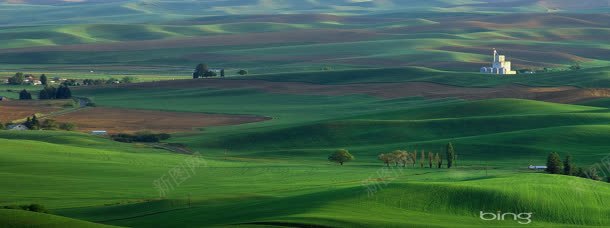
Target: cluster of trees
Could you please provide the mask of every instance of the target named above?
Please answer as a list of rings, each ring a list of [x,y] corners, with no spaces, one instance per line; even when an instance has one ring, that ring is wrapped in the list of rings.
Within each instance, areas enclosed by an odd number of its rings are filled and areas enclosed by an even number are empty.
[[[23,210],[35,212],[44,213],[49,213],[49,212],[43,205],[37,204],[27,204],[25,205],[10,205],[4,206],[1,208],[6,209],[10,209]]]
[[[41,122],[37,116],[36,115],[32,115],[32,117],[28,117],[24,123],[23,124],[31,130],[61,130],[72,131],[76,129],[76,125],[72,123],[59,123],[56,121],[52,119],[45,119]]]
[[[32,99],[32,95],[27,90],[23,89],[24,90],[20,91],[19,95],[19,99],[22,100],[30,100]]]
[[[120,79],[113,78],[105,79],[85,79],[82,81],[82,85],[95,85],[114,84],[120,84],[133,83],[138,81],[137,77],[130,76],[126,76]]]
[[[404,167],[410,164],[414,168],[418,162],[418,151],[410,152],[403,150],[396,150],[390,153],[383,153],[378,155],[378,159],[389,167],[392,162],[396,167],[400,164]],[[441,154],[437,153],[428,152],[427,158],[424,150],[422,150],[419,156],[419,167],[423,168],[426,166],[430,168],[436,167],[437,168],[442,168],[443,162],[443,158]],[[457,160],[457,155],[453,146],[452,143],[448,143],[445,149],[447,162],[445,167],[450,168],[454,167]]]
[[[220,76],[217,74],[219,73],[221,77],[225,77],[225,71],[224,69],[220,69],[218,73],[216,72],[211,70],[210,69],[208,65],[204,63],[201,63],[196,66],[194,71],[193,73],[193,77],[194,79],[201,78],[213,77]],[[237,70],[237,74],[242,75],[247,75],[248,71],[244,69]]]
[[[128,143],[137,142],[159,142],[162,140],[166,140],[170,138],[171,137],[170,135],[165,133],[161,133],[157,134],[158,133],[144,132],[138,132],[134,134],[121,133],[112,135],[111,134],[111,138],[116,141]]]
[[[43,100],[44,99],[70,99],[72,96],[71,91],[69,87],[65,85],[61,85],[58,89],[52,86],[46,86],[44,89],[39,92],[39,99]]]
[[[216,72],[210,70],[207,64],[202,63],[197,65],[193,74],[193,77],[194,79],[201,78],[213,77],[218,76]],[[220,74],[221,77],[224,77],[225,75],[224,69],[221,69]]]
[[[19,72],[13,76],[8,79],[8,84],[15,85],[21,85],[25,84],[25,77],[27,76],[23,74],[25,73]]]
[[[561,174],[580,177],[585,178],[589,178],[589,179],[601,181],[603,179],[599,175],[599,171],[594,167],[590,167],[585,169],[581,167],[576,167],[573,163],[572,156],[568,154],[562,162],[559,153],[553,152],[548,155],[547,160],[547,167],[546,172],[552,174]],[[606,181],[610,182],[610,177],[607,177]]]

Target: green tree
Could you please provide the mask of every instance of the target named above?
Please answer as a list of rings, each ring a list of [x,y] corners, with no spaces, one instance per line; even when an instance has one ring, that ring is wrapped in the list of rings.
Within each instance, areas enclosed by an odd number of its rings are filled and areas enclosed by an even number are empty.
[[[412,166],[413,167],[415,167],[415,165],[417,162],[417,150],[415,150],[412,154],[411,152]]]
[[[223,69],[221,69],[220,74],[221,77],[225,77],[225,70]]]
[[[212,71],[208,71],[204,73],[203,76],[206,77],[213,77],[217,76],[216,72]]]
[[[564,162],[563,163],[563,173],[566,175],[573,175],[575,171],[575,167],[573,166],[572,159],[571,155],[568,154],[565,158]]]
[[[59,124],[59,129],[67,131],[72,131],[76,129],[76,125],[72,123],[63,123]]]
[[[209,71],[209,68],[207,64],[201,63],[197,65],[193,74],[193,78],[200,78],[205,76],[205,73]]]
[[[19,97],[19,99],[22,100],[31,100],[32,98],[31,94],[27,91],[24,88],[21,92],[20,90]]]
[[[385,154],[383,153],[378,155],[378,159],[380,160],[389,167],[390,163],[393,162],[394,159],[392,155],[390,154]]]
[[[47,86],[48,82],[48,79],[46,75],[44,74],[43,73],[40,77],[40,81],[43,86]]]
[[[328,160],[332,162],[338,163],[341,165],[342,165],[346,162],[348,162],[354,160],[354,156],[351,154],[350,154],[348,150],[344,149],[340,149],[333,153],[328,156]]]
[[[437,168],[442,168],[442,165],[443,161],[442,156],[438,153],[436,153],[435,158],[435,159],[437,163]]]
[[[430,152],[428,153],[429,167],[430,168],[434,167],[433,166],[433,162],[434,158],[433,159],[433,154],[434,153]]]
[[[70,88],[67,86],[63,85],[59,87],[56,92],[55,98],[60,99],[70,99],[72,96]]]
[[[8,79],[8,83],[12,85],[20,85],[24,84],[25,80],[25,75],[21,72],[17,72],[16,74]]]
[[[599,175],[598,171],[596,167],[591,167],[587,169],[586,168],[585,173],[586,177],[593,180],[598,180],[598,181],[602,179]]]
[[[452,143],[448,143],[446,146],[447,165],[447,168],[451,168],[454,164],[455,158],[456,158],[456,154],[453,146]]]
[[[424,150],[421,151],[420,162],[420,168],[423,168],[424,166],[425,154]]]
[[[560,174],[561,172],[561,161],[560,157],[557,153],[553,152],[548,155],[546,166],[547,164],[546,172],[553,174]]]
[[[240,69],[238,72],[238,74],[244,76],[242,75],[247,75],[248,73],[248,71],[243,69]]]
[[[50,130],[55,130],[59,128],[59,126],[55,120],[50,119],[47,119],[43,120],[40,126],[41,129]]]
[[[137,78],[132,76],[127,76],[123,77],[120,81],[120,83],[133,83],[137,81]]]
[[[57,96],[57,90],[56,88],[51,86],[48,86],[39,92],[39,98],[40,100],[49,99],[55,99]]]
[[[570,66],[569,69],[573,71],[582,69],[579,63],[577,63],[575,64]]]

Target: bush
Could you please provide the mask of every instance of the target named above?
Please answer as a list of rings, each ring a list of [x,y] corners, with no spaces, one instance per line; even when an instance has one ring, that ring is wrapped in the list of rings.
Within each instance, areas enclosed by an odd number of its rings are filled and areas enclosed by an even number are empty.
[[[134,142],[160,142],[160,141],[169,139],[171,137],[169,134],[163,133],[158,134],[154,133],[146,132],[139,132],[135,134],[119,133],[120,134],[111,135],[111,138],[116,141],[121,142],[129,143]]]
[[[59,128],[59,126],[55,120],[49,119],[45,119],[40,125],[40,129],[50,130],[54,130],[58,128]]]
[[[244,76],[242,75],[246,75],[249,73],[247,72],[249,71],[242,69],[238,71],[238,74]]]
[[[62,123],[59,125],[59,129],[67,131],[72,131],[76,129],[76,125],[72,123]]]
[[[43,205],[37,204],[30,204],[28,205],[11,205],[3,206],[2,208],[6,209],[21,210],[25,210],[34,212],[45,213],[49,213],[49,212]]]

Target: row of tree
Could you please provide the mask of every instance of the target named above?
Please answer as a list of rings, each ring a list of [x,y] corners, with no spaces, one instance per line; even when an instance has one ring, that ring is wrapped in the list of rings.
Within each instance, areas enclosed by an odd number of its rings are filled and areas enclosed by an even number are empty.
[[[52,119],[45,119],[41,122],[36,115],[32,115],[32,117],[28,117],[24,123],[23,123],[28,129],[33,130],[62,130],[71,131],[76,129],[76,125],[72,123],[59,123],[56,121]]]
[[[72,94],[70,88],[67,86],[63,85],[58,88],[56,88],[52,86],[47,86],[39,92],[39,99],[43,100],[46,99],[68,99],[72,98]],[[22,100],[30,100],[33,98],[32,97],[31,93],[24,89],[19,93],[19,99]]]
[[[547,164],[546,172],[552,174],[561,174],[586,178],[599,181],[603,179],[599,176],[599,171],[594,167],[584,168],[580,167],[576,167],[573,163],[572,156],[568,154],[562,162],[559,153],[553,152],[548,155],[547,160]],[[610,182],[610,177],[606,177],[608,182]]]
[[[377,158],[389,167],[392,162],[397,167],[400,163],[404,168],[409,164],[414,167],[417,163],[418,157],[417,151],[411,152],[403,150],[396,150],[390,153],[381,153]],[[429,151],[427,159],[425,153],[422,149],[419,159],[419,165],[422,169],[426,163],[429,168],[438,167],[436,168],[441,168],[443,164],[442,156],[438,153],[434,154]],[[328,160],[342,165],[347,162],[354,160],[354,156],[346,149],[340,149],[329,155]],[[447,161],[447,168],[450,168],[454,167],[457,160],[457,155],[452,143],[448,143],[445,148],[445,150]]]
[[[72,96],[70,88],[67,86],[63,85],[56,89],[55,87],[51,86],[47,86],[42,90],[40,91],[39,95],[39,99],[43,100],[44,99],[70,99]]]
[[[396,150],[390,153],[383,153],[377,156],[379,160],[380,160],[389,167],[392,162],[397,167],[400,163],[404,168],[409,164],[415,167],[418,162],[418,151],[410,152],[403,150]],[[419,167],[423,169],[426,165],[430,168],[436,167],[437,168],[442,168],[443,162],[443,158],[441,154],[437,153],[428,152],[427,158],[424,150],[422,150],[419,157]],[[447,161],[446,166],[448,168],[454,167],[457,160],[457,155],[453,146],[452,143],[448,143],[445,148],[446,157]]]
[[[221,77],[225,77],[225,70],[223,69],[218,70],[218,73],[212,70],[210,69],[208,65],[204,63],[201,63],[196,66],[194,71],[193,73],[193,77],[194,79],[201,78],[213,77],[220,76],[217,74],[219,73]],[[248,70],[240,69],[237,73],[242,76],[248,74]]]

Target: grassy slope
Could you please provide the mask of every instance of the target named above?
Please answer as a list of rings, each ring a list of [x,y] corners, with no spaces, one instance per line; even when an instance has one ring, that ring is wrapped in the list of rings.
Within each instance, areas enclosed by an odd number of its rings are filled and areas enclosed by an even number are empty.
[[[187,157],[125,144],[114,143],[81,134],[61,132],[0,132],[0,140],[5,149],[1,151],[0,179],[9,180],[10,185],[2,189],[12,199],[9,203],[42,203],[61,215],[101,223],[125,226],[148,226],[152,225],[179,226],[198,224],[209,226],[258,222],[308,224],[339,226],[366,224],[373,226],[407,226],[427,224],[446,226],[456,224],[489,226],[476,217],[479,210],[534,211],[535,225],[565,224],[594,225],[609,224],[603,215],[607,213],[605,189],[607,184],[569,177],[521,173],[528,162],[541,163],[550,149],[572,153],[580,166],[597,162],[609,148],[605,143],[610,119],[605,108],[600,108],[508,99],[469,102],[453,100],[429,101],[418,99],[379,100],[363,96],[343,96],[339,97],[268,94],[246,90],[183,89],[179,90],[135,90],[99,89],[80,94],[94,97],[98,105],[167,110],[230,113],[246,113],[273,116],[277,119],[267,122],[229,127],[211,128],[197,135],[178,135],[172,141],[184,143],[203,153],[210,167],[198,169],[196,174],[176,188],[163,200],[159,200],[152,182]],[[367,197],[360,181],[378,177],[381,166],[374,157],[377,153],[405,147],[434,151],[449,140],[455,142],[459,152],[461,168],[453,171],[430,169],[406,169],[396,176],[388,177],[389,184],[372,197]],[[324,158],[331,149],[345,146],[354,152],[358,160],[342,168],[327,163]],[[481,165],[483,161],[490,163],[492,169],[485,173]],[[30,149],[17,154],[11,151],[26,146]],[[494,224],[510,226],[515,225],[512,221]],[[231,148],[228,154],[224,154],[225,144]],[[258,141],[243,140],[254,135]],[[184,97],[177,100],[175,94]]]
[[[0,221],[2,221],[2,226],[7,228],[20,227],[56,227],[60,228],[67,227],[85,227],[89,228],[106,227],[114,227],[112,226],[97,224],[93,223],[69,218],[46,214],[32,212],[19,210],[12,210],[0,209]]]
[[[82,149],[83,141],[99,139],[79,134],[61,133],[80,139],[58,144],[35,141],[23,141],[32,148],[17,155],[8,151],[0,152],[5,164],[23,164],[18,166],[2,166],[3,179],[18,175],[4,191],[22,200],[10,203],[36,202],[45,204],[52,208],[54,213],[81,219],[122,226],[183,226],[195,224],[206,226],[259,222],[282,222],[337,226],[347,226],[361,224],[392,227],[429,224],[435,226],[446,226],[457,223],[465,225],[490,225],[477,218],[478,210],[493,211],[499,208],[506,211],[535,212],[534,225],[567,224],[603,225],[609,223],[603,215],[607,214],[608,184],[578,178],[537,174],[520,174],[505,170],[490,170],[489,174],[473,168],[464,168],[450,171],[433,169],[402,169],[396,175],[386,176],[388,185],[381,183],[382,189],[370,198],[359,183],[365,179],[378,177],[380,166],[368,161],[360,161],[341,168],[323,163],[282,162],[272,158],[265,160],[219,161],[208,159],[209,168],[200,167],[196,174],[173,190],[166,200],[157,200],[150,181],[163,174],[185,156],[163,153],[109,153],[107,159],[99,159],[96,149]],[[0,139],[4,145],[19,147],[23,142]],[[508,226],[515,225],[512,221],[491,223],[495,225]],[[34,138],[38,137],[19,133],[17,137]],[[15,194],[11,186],[19,186],[20,194]],[[129,159],[143,161],[135,164],[129,163]],[[36,178],[40,173],[45,173],[45,178]],[[71,154],[55,151],[56,147]],[[189,208],[188,197],[192,202]],[[248,183],[247,187],[239,183]],[[36,187],[28,185],[37,183]]]

